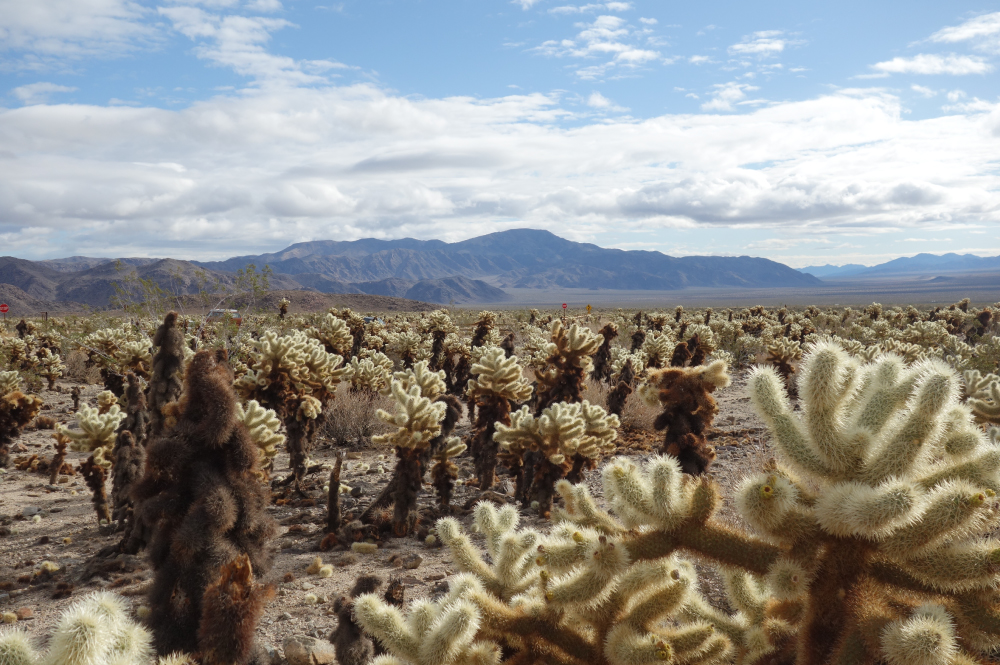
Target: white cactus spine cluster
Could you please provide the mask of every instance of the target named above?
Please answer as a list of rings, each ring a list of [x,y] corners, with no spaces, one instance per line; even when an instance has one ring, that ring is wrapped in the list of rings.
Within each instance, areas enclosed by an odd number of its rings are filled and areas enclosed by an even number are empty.
[[[536,418],[526,406],[511,415],[511,426],[497,423],[494,438],[501,445],[501,450],[520,456],[527,450],[539,451],[553,464],[560,465],[576,454],[593,459],[614,450],[619,420],[617,416],[608,414],[602,407],[584,401],[577,404],[557,403],[546,409]]]

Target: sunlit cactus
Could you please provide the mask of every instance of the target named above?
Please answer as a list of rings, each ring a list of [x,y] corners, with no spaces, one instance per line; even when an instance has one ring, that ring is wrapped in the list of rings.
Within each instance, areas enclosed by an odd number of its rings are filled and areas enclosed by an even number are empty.
[[[455,397],[445,394],[444,373],[428,370],[428,361],[424,360],[417,363],[412,369],[396,373],[390,385],[390,391],[395,401],[395,413],[379,409],[376,416],[397,429],[386,434],[371,437],[374,444],[392,445],[398,461],[392,478],[380,497],[369,506],[369,511],[390,497],[394,503],[393,531],[398,536],[403,536],[411,531],[415,523],[416,498],[431,456],[442,451],[441,486],[450,495],[450,484],[444,479],[449,473],[448,450],[455,456],[464,448],[459,439],[449,436],[458,418],[460,404]]]
[[[567,329],[560,320],[552,321],[550,329],[550,341],[544,349],[547,355],[545,368],[535,371],[537,382],[536,392],[538,397],[535,413],[539,414],[545,409],[558,402],[575,403],[581,401],[586,377],[592,368],[592,357],[600,347],[602,338],[596,335],[588,328],[573,324]]]
[[[898,356],[882,356],[872,364],[860,365],[835,344],[820,343],[805,359],[798,387],[803,404],[801,415],[792,411],[776,374],[770,368],[758,368],[751,377],[749,393],[773,433],[781,467],[745,480],[737,498],[743,517],[772,541],[788,548],[788,558],[812,581],[805,596],[799,653],[818,654],[800,662],[823,663],[828,655],[852,648],[855,662],[876,662],[881,656],[897,663],[904,640],[898,635],[879,647],[863,638],[886,621],[913,622],[912,601],[942,603],[967,656],[1000,643],[1000,631],[987,617],[1000,615],[999,576],[992,561],[1000,549],[988,536],[997,506],[995,493],[1000,487],[1000,451],[971,420],[969,410],[958,402],[959,380],[955,372],[938,361],[927,361],[907,368]]]
[[[370,352],[365,357],[357,358],[352,358],[349,366],[351,387],[354,392],[366,392],[372,395],[388,390],[392,378],[393,362],[386,356],[379,352]]]
[[[308,456],[315,436],[322,421],[324,406],[334,398],[338,383],[347,378],[350,370],[342,367],[343,357],[327,352],[321,342],[298,331],[286,336],[278,336],[274,331],[265,331],[261,338],[253,341],[252,366],[249,372],[235,382],[236,390],[243,399],[256,401],[266,408],[273,409],[285,425],[291,468],[298,489],[308,469]]]
[[[802,348],[799,342],[780,338],[767,347],[768,355],[764,361],[776,368],[777,372],[782,376],[789,388],[793,387],[792,378],[795,372],[795,364],[802,358]]]
[[[46,348],[41,350],[38,356],[39,362],[38,373],[48,381],[48,390],[53,390],[57,381],[63,374],[66,368],[60,356]]]
[[[964,372],[965,391],[969,398],[967,403],[977,421],[984,424],[1000,425],[1000,377],[994,374],[981,375],[976,369]]]
[[[509,466],[516,480],[516,495],[526,504],[536,502],[540,514],[548,515],[551,509],[555,483],[566,476],[579,480],[583,468],[594,464],[600,455],[613,451],[619,423],[617,416],[607,414],[603,408],[584,401],[580,403],[555,403],[536,418],[526,406],[511,415],[511,425],[497,423],[494,438],[500,445],[502,461]],[[535,462],[527,469],[524,461],[528,453],[536,453],[530,458]]]
[[[479,553],[455,520],[440,519],[436,528],[463,573],[451,580],[448,593],[433,605],[424,601],[412,604],[405,614],[368,595],[354,611],[362,627],[385,644],[393,659],[384,662],[422,663],[419,633],[407,627],[428,625],[427,616],[439,616],[440,608],[463,607],[474,624],[452,650],[460,655],[457,663],[498,662],[500,649],[511,662],[544,662],[561,664],[628,665],[639,663],[725,663],[732,652],[729,640],[702,621],[686,621],[680,612],[685,604],[699,597],[693,566],[671,556],[647,561],[632,559],[619,537],[568,524],[559,526],[547,537],[531,529],[517,530],[518,514],[511,506],[498,510],[481,502],[475,510],[475,526],[486,538],[487,559]],[[481,639],[483,655],[460,651],[463,644],[473,644]],[[396,635],[411,637],[411,641],[400,640]]]
[[[642,343],[640,349],[645,359],[646,366],[652,368],[662,368],[670,365],[670,361],[673,355],[676,344],[671,334],[667,333],[655,333],[646,334]]]
[[[472,365],[471,372],[473,377],[468,383],[467,396],[476,402],[477,408],[476,433],[472,441],[472,452],[480,489],[492,487],[499,443],[493,437],[497,423],[509,426],[512,403],[523,403],[531,397],[532,388],[524,378],[516,357],[506,357],[503,349],[492,347],[479,357],[478,361]]]
[[[349,360],[354,344],[354,339],[346,322],[327,313],[322,319],[317,327],[307,328],[305,332],[308,336],[321,342],[328,353],[333,353]]]
[[[270,409],[266,409],[254,400],[249,400],[244,404],[236,404],[236,420],[245,426],[252,441],[258,450],[258,461],[261,469],[265,474],[271,470],[278,447],[284,443],[286,438],[283,434],[279,433],[281,422],[276,413]]]

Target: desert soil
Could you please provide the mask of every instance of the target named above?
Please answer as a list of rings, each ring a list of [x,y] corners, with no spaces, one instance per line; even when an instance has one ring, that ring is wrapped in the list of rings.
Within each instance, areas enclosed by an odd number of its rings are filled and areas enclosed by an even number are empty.
[[[47,473],[15,470],[13,464],[0,479],[0,612],[16,612],[29,617],[16,622],[43,644],[63,608],[94,590],[112,590],[125,596],[135,611],[141,606],[152,574],[143,557],[121,556],[89,580],[82,579],[94,554],[118,541],[119,535],[98,524],[90,493],[80,476],[62,476],[58,485],[50,486]],[[272,505],[269,510],[279,525],[273,566],[266,579],[278,588],[258,627],[258,638],[280,651],[284,639],[295,634],[325,638],[336,625],[332,600],[349,590],[358,576],[372,573],[386,579],[399,576],[406,586],[406,599],[425,597],[457,570],[446,549],[427,545],[419,538],[387,539],[374,555],[318,551],[326,520],[325,500],[320,494],[329,472],[310,475],[316,505]],[[719,412],[711,437],[719,457],[710,471],[728,493],[746,474],[764,464],[769,457],[766,429],[753,412],[745,391],[746,375],[737,375],[732,386],[717,393]],[[359,498],[342,497],[343,511],[359,514],[388,481],[394,461],[391,451],[370,448],[350,452],[340,481],[362,492]],[[77,384],[83,388],[83,401],[94,405],[101,386],[61,382],[55,391],[41,391],[46,404],[42,413],[61,423],[74,423],[69,389]],[[35,455],[49,460],[54,452],[51,430],[25,431],[14,445],[13,460]],[[479,497],[478,489],[460,483],[474,475],[468,453],[457,460],[461,474],[452,503],[459,521],[471,525],[471,511],[461,508]],[[639,461],[650,456],[659,442],[659,433],[641,430],[622,433],[622,452]],[[718,581],[706,566],[699,566],[706,573],[703,590],[713,602],[725,606]],[[306,573],[306,569],[316,556],[334,565],[334,574],[326,579]],[[336,450],[322,439],[311,457],[320,464],[332,464]],[[546,529],[548,521],[524,509],[520,525]],[[432,486],[426,485],[420,497],[421,508],[430,515],[436,502]],[[590,471],[586,481],[600,501],[600,470]],[[45,560],[60,566],[53,576],[34,574]],[[278,455],[275,477],[285,477],[288,466],[287,455]],[[461,422],[455,434],[466,437],[472,433],[468,420]],[[87,455],[70,452],[66,461],[76,467]],[[738,521],[729,503],[722,510],[723,519]],[[69,597],[53,598],[68,586],[72,586]],[[307,604],[308,594],[316,596],[317,604]]]

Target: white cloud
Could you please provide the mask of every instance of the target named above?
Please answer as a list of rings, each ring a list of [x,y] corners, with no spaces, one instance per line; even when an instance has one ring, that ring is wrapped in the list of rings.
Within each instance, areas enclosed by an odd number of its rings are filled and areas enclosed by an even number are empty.
[[[766,57],[782,52],[789,41],[780,37],[784,32],[777,30],[759,31],[748,37],[744,37],[740,43],[732,45],[727,49],[731,55],[753,55],[761,57]]]
[[[947,92],[947,99],[951,102],[957,102],[966,97],[966,93],[959,89]]]
[[[731,82],[724,84],[715,84],[711,93],[712,99],[702,104],[701,109],[708,111],[733,111],[733,104],[740,102],[746,98],[746,92],[758,90],[758,87],[747,84]]]
[[[576,70],[576,75],[583,80],[600,79],[615,69],[629,71],[657,61],[668,65],[675,60],[663,56],[661,52],[641,45],[642,38],[648,38],[644,31],[637,31],[622,17],[611,15],[599,15],[590,23],[577,23],[578,32],[574,39],[550,40],[530,50],[536,53],[552,57],[591,60],[601,60],[598,64],[583,66]]]
[[[539,2],[539,0],[512,0],[512,4],[516,4],[521,6],[522,10],[529,10],[533,6]]]
[[[658,23],[657,19],[653,18],[639,18],[640,22],[647,25],[657,25]]]
[[[606,97],[599,92],[595,91],[587,98],[587,106],[604,111],[625,112],[630,109],[616,104],[611,100]]]
[[[932,35],[929,40],[933,42],[944,43],[953,43],[1000,35],[1000,12],[994,12],[976,17],[957,26],[943,28]]]
[[[0,68],[29,70],[66,69],[75,61],[85,57],[114,57],[123,55],[157,39],[156,28],[143,22],[149,11],[141,3],[130,0],[0,0],[0,51],[9,51],[18,54],[4,63]]]
[[[874,64],[870,67],[880,74],[886,75],[898,73],[905,73],[931,75],[955,75],[984,74],[993,70],[993,66],[980,57],[950,54],[946,55],[926,54],[919,54],[912,57],[896,57],[890,60]]]
[[[245,8],[250,11],[257,12],[275,12],[283,10],[283,6],[280,0],[252,0],[246,4]]]
[[[928,98],[933,97],[937,94],[937,91],[927,87],[915,84],[911,85],[911,89],[924,97]]]
[[[215,14],[193,6],[161,7],[157,11],[172,22],[174,29],[196,42],[195,52],[199,57],[232,69],[239,74],[260,82],[302,85],[327,82],[327,75],[333,70],[347,68],[345,64],[324,60],[299,60],[270,53],[265,48],[273,31],[296,26],[284,19]]]
[[[697,65],[711,62],[711,58],[708,56],[699,55],[689,56],[688,60],[691,64],[695,64]]]
[[[47,103],[51,95],[58,93],[64,93],[76,91],[77,87],[72,87],[60,85],[48,82],[40,82],[17,87],[11,90],[11,93],[25,105],[41,104]]]
[[[572,114],[553,95],[512,95],[494,99],[405,97],[368,85],[283,85],[235,90],[180,110],[60,104],[0,110],[0,239],[45,239],[18,251],[110,255],[143,254],[214,258],[273,250],[292,242],[317,238],[436,237],[452,240],[513,226],[545,227],[570,238],[608,229],[758,227],[867,234],[934,227],[942,237],[957,225],[1000,225],[1000,177],[994,166],[1000,150],[1000,105],[975,100],[976,107],[939,117],[907,121],[897,97],[881,90],[855,89],[797,102],[778,102],[740,114],[669,114],[646,119],[577,116],[570,127],[557,122]],[[263,44],[267,30],[194,17],[182,26],[213,49],[228,40],[252,46]],[[707,111],[727,111],[749,102],[754,87],[735,82],[714,86]],[[603,111],[615,103],[599,94],[585,99]],[[230,28],[242,38],[218,36]]]

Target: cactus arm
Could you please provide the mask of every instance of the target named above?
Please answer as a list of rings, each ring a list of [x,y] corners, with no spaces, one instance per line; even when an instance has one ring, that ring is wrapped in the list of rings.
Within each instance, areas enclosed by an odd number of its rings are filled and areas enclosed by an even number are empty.
[[[754,539],[720,524],[710,523],[682,527],[673,532],[650,531],[625,541],[625,545],[632,560],[647,560],[666,556],[678,549],[683,549],[699,554],[722,564],[735,566],[760,575],[765,575],[770,567],[782,555],[782,548]]]

